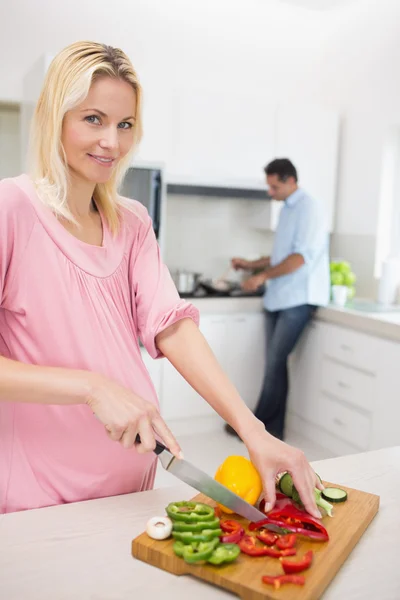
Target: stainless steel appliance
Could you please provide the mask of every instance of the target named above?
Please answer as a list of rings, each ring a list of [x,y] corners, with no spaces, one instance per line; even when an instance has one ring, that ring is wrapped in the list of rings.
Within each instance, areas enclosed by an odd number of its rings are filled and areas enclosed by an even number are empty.
[[[145,165],[147,166],[135,166],[128,169],[121,186],[120,193],[124,196],[139,201],[146,207],[153,222],[153,227],[157,238],[159,241],[162,223],[164,189],[163,171],[160,166]]]

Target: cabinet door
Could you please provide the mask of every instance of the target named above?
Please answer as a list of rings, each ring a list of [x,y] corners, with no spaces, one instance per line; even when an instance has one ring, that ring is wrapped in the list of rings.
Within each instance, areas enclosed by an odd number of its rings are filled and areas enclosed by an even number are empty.
[[[275,106],[266,98],[261,97],[252,98],[250,111],[248,96],[242,95],[236,90],[232,92],[204,87],[190,87],[181,93],[179,100],[179,109],[177,119],[175,152],[171,154],[167,167],[168,182],[187,183],[233,187],[265,187],[263,168],[267,162],[273,158],[275,139],[274,116]]]
[[[300,185],[316,199],[323,204],[330,232],[333,230],[338,158],[339,118],[336,112],[323,109],[319,106],[282,104],[278,107],[276,123],[276,145],[275,152],[276,156],[289,158],[294,164],[298,171]]]
[[[290,384],[288,403],[288,410],[316,424],[320,423],[321,412],[319,404],[320,399],[322,352],[322,341],[321,337],[322,333],[320,326],[316,321],[311,322],[303,333],[293,354],[290,358]]]
[[[238,390],[242,398],[253,412],[258,400],[264,375],[266,358],[265,326],[263,312],[255,314],[239,314],[229,316],[227,324],[225,368],[229,377]]]
[[[163,362],[163,370],[161,400],[161,413],[166,420],[180,419],[203,416],[209,416],[215,413],[208,403],[191,387],[166,358]],[[201,319],[200,329],[205,337],[217,358],[221,363],[224,369],[226,362],[225,350],[226,344],[226,331],[227,317],[224,315],[220,316],[216,315],[203,315]]]

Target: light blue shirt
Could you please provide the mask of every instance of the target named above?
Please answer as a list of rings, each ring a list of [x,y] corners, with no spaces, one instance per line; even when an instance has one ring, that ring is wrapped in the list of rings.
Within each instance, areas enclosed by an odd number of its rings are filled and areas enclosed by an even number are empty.
[[[317,201],[311,197],[303,190],[299,188],[287,198],[281,211],[275,236],[271,258],[271,267],[279,264],[290,255],[295,253],[303,256],[305,263],[297,270],[292,273],[269,280],[264,298],[264,306],[269,311],[281,310],[307,304],[318,306],[328,305],[330,290],[329,259],[329,240],[326,219]]]

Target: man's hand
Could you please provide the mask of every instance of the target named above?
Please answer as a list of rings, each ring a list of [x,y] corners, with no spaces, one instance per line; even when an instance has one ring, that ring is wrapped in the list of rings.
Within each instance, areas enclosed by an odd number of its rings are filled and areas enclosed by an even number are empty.
[[[266,273],[261,273],[251,277],[242,283],[242,289],[246,291],[255,291],[261,287],[265,282],[267,280],[267,276]]]
[[[251,268],[250,262],[246,260],[241,258],[232,258],[231,263],[232,267],[236,270],[242,269],[246,270]]]

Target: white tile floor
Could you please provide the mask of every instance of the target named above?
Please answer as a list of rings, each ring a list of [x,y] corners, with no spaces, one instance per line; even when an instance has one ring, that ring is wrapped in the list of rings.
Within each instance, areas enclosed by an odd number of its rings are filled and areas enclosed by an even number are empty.
[[[228,435],[222,428],[205,433],[199,433],[192,435],[177,435],[178,440],[184,453],[184,457],[198,467],[213,476],[219,466],[227,456],[234,455],[241,455],[248,456],[246,447],[238,438]],[[318,446],[311,441],[294,432],[288,431],[286,442],[294,446],[302,449],[305,453],[309,461],[323,460],[335,456],[330,451]],[[175,477],[169,474],[159,465],[156,477],[155,488],[176,485],[177,481]]]

